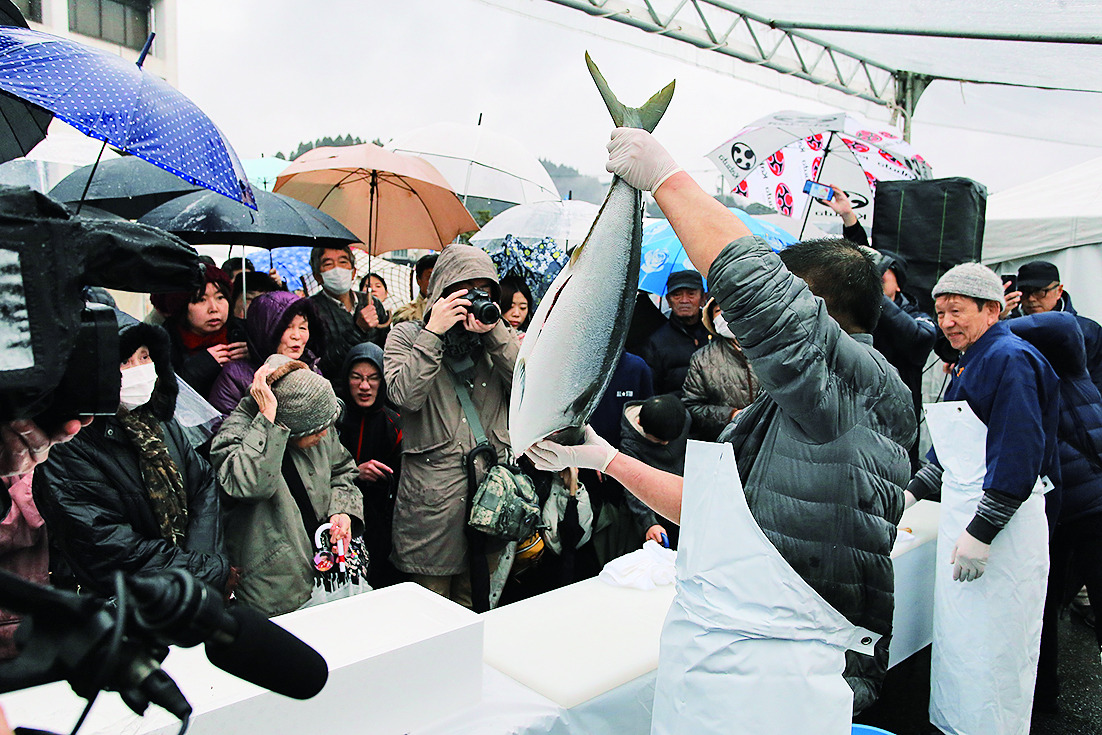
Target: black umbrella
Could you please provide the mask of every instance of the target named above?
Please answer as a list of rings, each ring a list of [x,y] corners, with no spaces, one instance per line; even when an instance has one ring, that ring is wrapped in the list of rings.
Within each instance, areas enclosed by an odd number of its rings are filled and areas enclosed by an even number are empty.
[[[50,196],[68,204],[76,204],[80,202],[89,178],[95,168],[95,173],[84,201],[97,207],[128,219],[136,219],[157,206],[184,194],[207,190],[184,181],[177,176],[135,156],[124,156],[119,158],[100,162],[98,166],[90,165],[78,169],[63,179],[49,191]]]
[[[0,94],[0,162],[5,162],[25,155],[39,143],[46,135],[48,126],[53,117],[52,113],[42,108],[6,94]],[[0,0],[0,26],[14,26],[27,28],[28,24],[19,11],[10,0]]]
[[[344,245],[359,241],[358,237],[334,218],[309,205],[289,197],[255,189],[256,212],[217,193],[204,190],[173,199],[146,213],[139,221],[172,233],[193,244],[220,244],[257,246],[271,249],[280,246]]]

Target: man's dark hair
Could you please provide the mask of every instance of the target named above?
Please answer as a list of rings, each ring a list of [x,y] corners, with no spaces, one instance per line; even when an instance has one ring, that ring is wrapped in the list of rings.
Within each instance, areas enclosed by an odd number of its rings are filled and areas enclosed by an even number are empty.
[[[243,282],[249,292],[270,292],[282,290],[279,284],[269,275],[265,273],[249,272],[245,278],[239,272],[233,279],[231,294],[230,298],[231,306],[236,304],[237,299],[241,296]]]
[[[222,270],[229,273],[240,269],[242,262],[242,257],[229,257],[221,266]],[[251,259],[246,258],[244,261],[244,269],[249,272],[255,272],[255,267]]]
[[[806,282],[811,291],[825,301],[829,313],[845,331],[870,333],[874,330],[880,315],[883,295],[882,281],[872,260],[855,245],[847,240],[839,238],[805,240],[778,253],[789,271]]]
[[[347,245],[334,245],[316,246],[312,248],[310,255],[310,263],[311,271],[314,275],[320,273],[320,264],[323,253],[327,250],[343,251],[347,254],[354,269],[356,262],[351,246]]]
[[[415,278],[420,278],[423,274],[426,271],[434,268],[438,258],[438,254],[433,253],[421,257],[415,264]]]

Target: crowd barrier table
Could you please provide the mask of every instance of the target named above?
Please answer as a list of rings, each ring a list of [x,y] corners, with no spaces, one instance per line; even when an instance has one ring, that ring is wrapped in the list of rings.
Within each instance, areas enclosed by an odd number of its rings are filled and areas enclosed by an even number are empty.
[[[249,684],[212,666],[200,648],[173,649],[163,666],[194,708],[188,735],[253,735],[283,733],[290,735],[322,731],[401,735],[466,707],[480,699],[483,688],[482,639],[483,620],[479,616],[410,582],[281,616],[274,620],[318,650],[329,664],[330,677],[321,694],[307,701],[293,700]],[[0,699],[10,724],[68,733],[73,727],[85,703],[64,683],[56,683],[3,695]],[[114,692],[101,694],[80,732],[84,735],[167,735],[177,733],[180,723],[164,710],[151,706],[143,718],[132,713]]]
[[[585,732],[594,735],[643,735],[649,732],[661,627],[675,591],[672,585],[647,591],[612,587],[594,578],[482,614],[485,622],[485,662],[487,666],[481,703],[416,733],[420,735],[474,735],[506,732],[527,735]],[[940,505],[922,500],[905,513],[899,525],[911,534],[898,542],[892,554],[896,575],[896,601],[893,638],[889,648],[892,666],[931,642],[933,570]]]
[[[279,617],[276,621],[321,651],[331,667],[330,682],[319,696],[305,703],[281,697],[230,676],[208,664],[201,649],[174,649],[164,664],[195,708],[191,733],[298,733],[333,727],[347,733],[410,733],[414,735],[539,734],[556,735],[583,732],[591,735],[649,733],[661,627],[674,594],[673,584],[647,591],[614,587],[592,578],[479,616],[409,583]],[[914,538],[899,543],[893,552],[896,574],[895,632],[889,652],[892,666],[931,642],[932,593],[939,505],[922,501],[906,512],[899,526],[910,529]],[[0,700],[12,724],[69,732],[83,705],[65,683],[59,683],[3,695]],[[104,694],[81,731],[85,735],[127,732],[135,735],[175,733],[179,724],[167,713],[154,706],[143,719],[129,712],[115,694]]]

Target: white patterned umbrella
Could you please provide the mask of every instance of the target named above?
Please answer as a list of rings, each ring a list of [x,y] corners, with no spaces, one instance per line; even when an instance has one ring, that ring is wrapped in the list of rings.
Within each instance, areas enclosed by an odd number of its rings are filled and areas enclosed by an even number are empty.
[[[812,115],[784,110],[756,121],[710,153],[708,157],[722,173],[731,191],[771,207],[782,214],[803,219],[825,228],[838,217],[826,206],[802,192],[807,180],[840,187],[849,197],[860,222],[870,230],[876,182],[883,180],[931,178],[931,168],[902,137],[898,131],[882,123],[873,123],[851,114]]]

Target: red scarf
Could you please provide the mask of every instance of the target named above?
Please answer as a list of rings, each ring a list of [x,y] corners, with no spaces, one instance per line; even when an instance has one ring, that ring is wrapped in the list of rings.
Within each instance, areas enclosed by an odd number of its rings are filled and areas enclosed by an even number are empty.
[[[186,352],[191,353],[214,346],[228,343],[228,336],[227,327],[225,326],[217,332],[204,335],[198,335],[185,326],[181,324],[179,330],[183,346]]]

